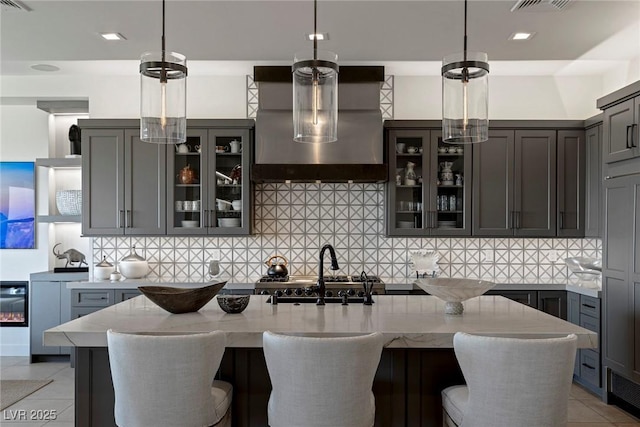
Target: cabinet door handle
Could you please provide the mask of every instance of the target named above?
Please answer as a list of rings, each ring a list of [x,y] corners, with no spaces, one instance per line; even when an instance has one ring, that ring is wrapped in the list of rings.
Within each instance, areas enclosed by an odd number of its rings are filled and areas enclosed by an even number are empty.
[[[207,228],[208,226],[208,219],[207,217],[209,210],[205,209],[202,212],[202,224],[203,228]]]
[[[631,130],[630,136],[629,141],[630,139],[630,148],[635,148],[636,146],[636,144],[634,138],[635,133],[634,130],[637,125],[635,123],[630,126]]]
[[[630,129],[632,129],[632,125],[627,125],[626,128],[626,148],[629,149],[633,147],[630,144]]]
[[[509,229],[513,229],[514,227],[514,213],[512,210],[509,214],[508,221],[508,227]]]
[[[560,229],[564,229],[564,212],[562,211],[560,212],[559,221],[559,227]]]
[[[124,228],[124,210],[120,210],[119,213],[118,221],[118,225],[117,228]]]
[[[586,363],[582,363],[581,365],[589,369],[594,370],[595,370],[595,367],[592,366]]]
[[[586,304],[583,303],[582,306],[592,309],[596,309],[596,307],[592,305]]]
[[[521,227],[521,213],[522,212],[518,211],[516,213],[516,228],[520,229]]]
[[[214,215],[214,209],[210,210],[210,216],[209,227],[213,227],[215,226]]]
[[[132,226],[132,215],[131,210],[126,210],[126,225],[125,223],[126,228],[131,228]]]

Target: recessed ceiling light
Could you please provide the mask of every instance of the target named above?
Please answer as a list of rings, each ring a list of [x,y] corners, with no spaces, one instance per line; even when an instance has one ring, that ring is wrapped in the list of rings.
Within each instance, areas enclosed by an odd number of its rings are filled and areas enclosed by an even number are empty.
[[[512,34],[509,38],[511,40],[528,40],[532,38],[535,33],[523,32],[517,32]]]
[[[102,37],[106,40],[111,41],[126,40],[126,38],[122,35],[119,33],[100,33],[101,37]]]
[[[307,40],[312,40],[316,39],[320,41],[325,40],[329,40],[329,33],[315,33],[317,34],[309,33],[305,34]]]
[[[52,72],[61,70],[60,69],[60,68],[56,66],[48,64],[36,64],[29,66],[34,70],[48,72]]]

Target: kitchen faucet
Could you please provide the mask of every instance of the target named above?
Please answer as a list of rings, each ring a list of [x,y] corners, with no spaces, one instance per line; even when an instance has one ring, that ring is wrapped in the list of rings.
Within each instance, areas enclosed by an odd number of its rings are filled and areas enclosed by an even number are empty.
[[[319,270],[318,268],[319,275],[317,283],[314,289],[318,293],[318,297],[316,305],[326,305],[324,300],[325,296],[324,269],[323,263],[324,261],[324,254],[328,248],[331,258],[331,270],[338,270],[339,268],[334,248],[329,244],[325,244],[322,248],[319,255]]]

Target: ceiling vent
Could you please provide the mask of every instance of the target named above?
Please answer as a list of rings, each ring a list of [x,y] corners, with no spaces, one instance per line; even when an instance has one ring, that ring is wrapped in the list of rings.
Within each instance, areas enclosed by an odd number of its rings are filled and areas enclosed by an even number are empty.
[[[572,0],[517,0],[516,4],[511,8],[511,12],[518,11],[537,11],[541,12],[560,11],[564,9],[570,2]]]
[[[32,9],[27,6],[23,3],[17,0],[0,0],[0,4],[2,12],[13,11],[23,11],[28,12],[32,10]]]

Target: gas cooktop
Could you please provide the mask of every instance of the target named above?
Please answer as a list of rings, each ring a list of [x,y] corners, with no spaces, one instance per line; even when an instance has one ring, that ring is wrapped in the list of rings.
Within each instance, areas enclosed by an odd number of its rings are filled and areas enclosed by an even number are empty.
[[[262,276],[257,283],[276,283],[299,286],[303,286],[315,284],[318,280],[317,276],[292,276],[278,277]],[[347,285],[351,284],[354,285],[360,285],[364,279],[359,275],[341,275],[331,276],[333,275],[326,276],[325,274],[324,279],[325,284],[331,284],[338,283]],[[382,284],[381,280],[378,276],[367,276],[367,280],[374,282]]]

